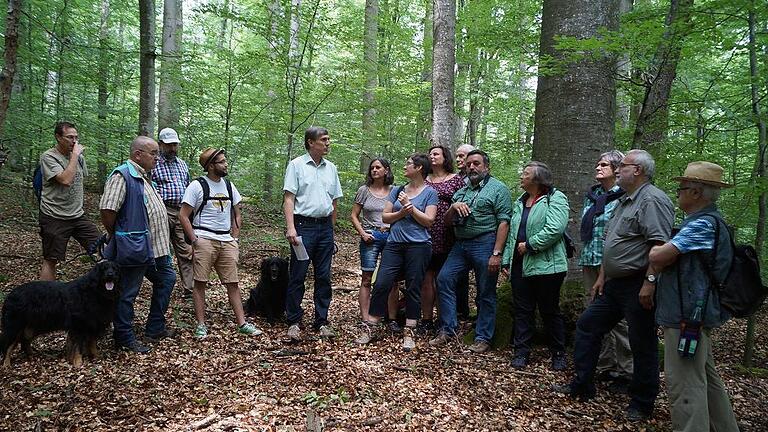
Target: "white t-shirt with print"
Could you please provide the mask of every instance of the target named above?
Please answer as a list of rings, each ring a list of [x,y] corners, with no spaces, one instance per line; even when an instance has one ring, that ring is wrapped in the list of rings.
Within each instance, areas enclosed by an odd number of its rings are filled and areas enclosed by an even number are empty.
[[[217,231],[225,231],[230,229],[231,225],[231,214],[232,204],[237,205],[241,200],[241,196],[233,183],[231,200],[225,200],[221,201],[212,199],[207,202],[200,213],[193,218],[193,226],[200,226]],[[190,205],[193,209],[193,215],[203,201],[203,190],[201,184],[196,180],[191,182],[185,191],[182,202]],[[207,177],[203,177],[210,187],[210,198],[228,196],[225,180],[221,179],[219,182],[215,182]],[[199,237],[213,240],[226,241],[233,241],[234,239],[229,233],[225,234],[218,234],[208,231],[200,229],[195,229],[195,234]]]

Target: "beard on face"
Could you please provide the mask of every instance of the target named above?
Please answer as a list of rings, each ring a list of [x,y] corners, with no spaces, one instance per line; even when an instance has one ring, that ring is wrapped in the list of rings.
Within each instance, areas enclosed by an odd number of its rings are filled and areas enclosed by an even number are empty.
[[[476,172],[472,171],[468,173],[468,177],[472,183],[472,184],[476,185],[478,183],[484,178],[486,173],[484,172]]]

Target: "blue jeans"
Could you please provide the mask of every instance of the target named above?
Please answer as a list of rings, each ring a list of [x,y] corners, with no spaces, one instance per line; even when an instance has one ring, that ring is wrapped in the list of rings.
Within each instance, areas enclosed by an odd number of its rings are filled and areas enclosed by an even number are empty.
[[[305,290],[304,284],[310,261],[314,269],[314,308],[315,315],[313,327],[317,328],[328,323],[328,312],[332,296],[331,283],[331,265],[334,247],[334,234],[332,224],[329,219],[328,223],[295,222],[295,227],[306,249],[309,259],[305,261],[299,261],[291,248],[290,275],[287,291],[286,302],[287,321],[289,325],[299,323],[303,315],[301,304]]]
[[[155,259],[154,265],[121,268],[120,286],[121,290],[113,324],[113,333],[115,345],[130,345],[136,340],[133,328],[134,314],[134,302],[140,290],[143,278],[146,277],[152,284],[152,291],[150,308],[144,332],[148,336],[155,336],[164,332],[166,328],[165,314],[169,304],[172,290],[176,282],[176,274],[172,266],[171,256],[167,255]]]
[[[490,232],[468,240],[458,239],[452,248],[444,265],[437,278],[437,286],[440,310],[440,331],[453,335],[458,327],[456,304],[456,288],[460,275],[466,275],[471,267],[474,271],[477,283],[477,292],[476,301],[478,312],[475,331],[475,340],[490,342],[494,333],[496,309],[496,286],[498,278],[498,272],[492,273],[488,271],[488,263],[494,248],[496,237],[496,232]]]
[[[382,232],[378,230],[368,230],[367,232],[371,234],[374,238],[372,242],[368,243],[361,240],[360,245],[361,270],[365,272],[373,272],[376,268],[377,261],[387,243],[389,232]]]
[[[386,312],[387,299],[393,285],[400,274],[404,275],[406,286],[406,319],[418,320],[421,312],[420,296],[422,283],[426,272],[431,253],[431,244],[426,242],[418,243],[387,242],[383,252],[380,266],[371,297],[369,309],[369,315],[376,317],[384,317]]]
[[[574,352],[574,363],[576,375],[572,383],[575,392],[591,395],[595,393],[594,377],[604,335],[610,332],[622,318],[626,318],[628,325],[628,333],[634,364],[632,381],[629,388],[630,406],[646,413],[651,413],[659,390],[659,374],[658,349],[654,309],[646,310],[639,303],[638,295],[644,280],[644,273],[634,276],[612,279],[605,283],[603,295],[597,297],[582,314],[577,323]]]

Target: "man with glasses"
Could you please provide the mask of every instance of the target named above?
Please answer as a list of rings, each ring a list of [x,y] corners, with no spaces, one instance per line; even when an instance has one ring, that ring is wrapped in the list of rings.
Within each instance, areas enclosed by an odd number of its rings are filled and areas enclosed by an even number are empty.
[[[620,200],[606,226],[602,263],[592,291],[594,299],[578,320],[575,338],[574,357],[575,376],[570,384],[553,386],[553,390],[584,400],[595,396],[595,372],[603,338],[623,318],[627,319],[629,339],[634,361],[633,376],[629,388],[630,402],[625,417],[630,421],[640,421],[650,418],[659,389],[659,373],[656,329],[654,318],[654,295],[659,269],[649,262],[648,254],[652,246],[664,244],[669,240],[674,219],[674,207],[668,196],[651,183],[655,168],[655,162],[649,153],[643,150],[630,150],[621,161],[617,175],[617,184],[627,192]]]
[[[40,166],[43,182],[40,200],[39,225],[42,242],[43,262],[39,276],[40,280],[56,280],[56,263],[64,260],[69,239],[73,236],[85,250],[100,237],[100,233],[96,225],[84,215],[83,202],[84,190],[83,186],[84,178],[88,173],[85,160],[82,154],[85,148],[80,144],[77,130],[74,124],[69,122],[58,122],[53,130],[57,145],[43,153],[40,158]]]
[[[110,238],[104,249],[104,256],[121,266],[120,284],[121,290],[113,325],[114,344],[117,349],[138,353],[147,353],[151,349],[136,339],[133,328],[134,312],[134,302],[145,276],[152,284],[151,304],[144,332],[146,340],[153,341],[172,336],[176,333],[166,328],[165,314],[176,279],[170,256],[169,229],[166,211],[162,199],[154,187],[150,175],[159,156],[158,143],[149,137],[139,136],[131,144],[129,160],[114,169],[106,183],[100,205],[102,222]]]
[[[487,154],[479,149],[468,152],[465,162],[470,183],[453,195],[453,203],[445,215],[446,224],[453,224],[456,240],[437,279],[440,316],[439,334],[428,343],[432,346],[445,345],[454,338],[458,327],[456,301],[456,284],[459,277],[473,268],[477,282],[477,294],[476,299],[478,310],[474,342],[469,348],[471,352],[482,353],[489,350],[495,327],[496,303],[496,289],[503,253],[507,238],[512,207],[510,191],[503,183],[490,175],[490,162]]]
[[[651,249],[649,261],[658,268],[663,268],[657,292],[656,322],[663,327],[665,356],[664,366],[672,425],[675,431],[738,431],[738,427],[726,389],[715,367],[710,332],[725,323],[731,316],[720,305],[718,289],[713,280],[723,281],[728,274],[733,260],[732,242],[728,230],[716,204],[722,188],[732,187],[723,181],[723,167],[713,163],[700,161],[689,163],[682,177],[673,178],[681,183],[677,190],[678,205],[686,215],[677,234],[669,242]]]
[[[328,320],[328,312],[332,296],[331,283],[331,266],[334,247],[334,230],[337,200],[343,196],[336,166],[324,157],[330,151],[330,138],[326,128],[312,126],[305,131],[304,145],[307,153],[292,160],[287,167],[283,184],[284,198],[283,210],[286,221],[286,238],[292,246],[289,281],[287,290],[286,309],[289,327],[287,333],[288,338],[294,341],[301,341],[300,325],[303,314],[301,304],[305,289],[304,282],[311,261],[314,269],[314,317],[313,328],[317,330],[320,336],[327,338],[334,337],[335,333]],[[295,249],[303,247],[306,251],[308,258],[300,260]]]
[[[186,189],[190,182],[189,169],[185,161],[178,157],[177,153],[180,142],[177,132],[171,128],[164,128],[159,133],[159,147],[161,156],[152,172],[152,179],[156,183],[158,191],[164,202],[169,223],[170,238],[176,257],[183,288],[183,298],[191,298],[194,285],[192,270],[192,251],[190,245],[184,241],[184,232],[179,221],[179,214],[182,198]]]

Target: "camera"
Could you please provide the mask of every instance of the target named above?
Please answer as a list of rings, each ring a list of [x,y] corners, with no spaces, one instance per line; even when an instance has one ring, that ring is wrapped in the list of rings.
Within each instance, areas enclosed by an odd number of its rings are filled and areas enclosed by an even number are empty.
[[[454,217],[454,226],[457,226],[462,227],[466,225],[467,221],[467,220],[469,216],[460,216],[458,215]]]

